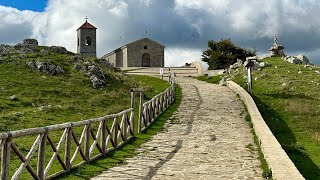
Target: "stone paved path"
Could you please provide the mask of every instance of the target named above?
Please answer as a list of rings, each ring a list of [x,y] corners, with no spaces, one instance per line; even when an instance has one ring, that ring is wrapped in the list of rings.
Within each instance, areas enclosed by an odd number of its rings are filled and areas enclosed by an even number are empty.
[[[177,78],[177,81],[182,88],[183,96],[182,102],[176,113],[172,119],[166,123],[166,127],[164,131],[160,132],[138,150],[140,154],[127,160],[123,165],[109,169],[98,176],[93,178],[95,180],[110,179],[114,180],[119,179],[159,179],[163,180],[168,179],[206,179],[210,180],[217,179],[262,179],[262,173],[256,145],[253,142],[253,136],[250,131],[251,129],[248,124],[244,119],[245,115],[244,107],[242,103],[233,92],[226,87],[210,84],[190,78]]]

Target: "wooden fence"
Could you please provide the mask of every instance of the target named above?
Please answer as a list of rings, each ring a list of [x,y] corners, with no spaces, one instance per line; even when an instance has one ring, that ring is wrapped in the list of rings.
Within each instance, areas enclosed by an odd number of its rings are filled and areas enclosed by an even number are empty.
[[[102,117],[75,122],[71,122],[62,124],[58,124],[45,127],[25,129],[9,132],[0,133],[1,161],[1,179],[20,179],[25,168],[34,179],[51,179],[71,170],[73,168],[98,158],[105,155],[110,151],[118,148],[133,138],[135,133],[134,102],[135,93],[140,93],[139,114],[137,121],[138,127],[138,133],[140,133],[145,129],[173,102],[175,97],[174,80],[174,74],[172,73],[169,78],[171,86],[161,93],[157,95],[147,102],[143,103],[144,92],[140,89],[131,89],[131,108],[125,110],[116,114],[108,115]],[[35,136],[37,137],[25,156],[19,148],[23,142],[17,140],[20,138]],[[10,172],[10,161],[14,159],[19,160],[20,164],[14,172]],[[50,169],[56,160],[61,167],[59,171],[49,174]],[[52,140],[51,133],[61,131],[62,134],[57,143]],[[75,133],[74,128],[82,129],[82,133]],[[50,158],[46,157],[49,149],[52,154]],[[78,155],[82,160],[78,163],[75,162]],[[93,128],[94,123],[99,128]],[[36,153],[38,157],[34,157]],[[97,151],[94,156],[94,151]]]

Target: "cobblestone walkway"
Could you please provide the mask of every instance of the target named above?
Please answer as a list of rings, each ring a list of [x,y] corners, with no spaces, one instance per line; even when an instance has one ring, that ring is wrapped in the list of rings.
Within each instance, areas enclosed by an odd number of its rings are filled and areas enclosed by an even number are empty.
[[[91,179],[97,180],[108,179],[114,180],[119,179],[159,179],[163,180],[168,179],[206,179],[210,180],[219,179],[262,179],[262,173],[256,145],[253,142],[253,136],[250,131],[251,129],[245,119],[244,107],[242,103],[233,92],[226,87],[210,84],[190,78],[177,78],[177,82],[182,88],[183,96],[182,103],[173,117],[166,123],[166,127],[164,131],[160,132],[138,150],[140,154],[127,160],[123,165],[106,170],[100,175]]]

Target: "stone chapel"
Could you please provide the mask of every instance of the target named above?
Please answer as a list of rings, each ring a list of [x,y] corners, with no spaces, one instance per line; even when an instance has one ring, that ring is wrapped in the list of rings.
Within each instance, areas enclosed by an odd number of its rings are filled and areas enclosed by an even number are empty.
[[[123,68],[132,67],[165,67],[164,60],[164,50],[165,46],[155,41],[148,38],[143,38],[127,44],[120,47],[115,50],[108,53],[101,58],[104,59],[110,63],[115,67],[125,67]],[[80,26],[77,30],[77,53],[90,56],[96,57],[96,30],[97,28],[88,22],[86,17],[85,23]]]
[[[102,58],[106,60],[110,63],[115,67],[125,67],[123,68],[132,67],[164,67],[164,50],[165,46],[159,43],[148,38],[143,38],[124,45],[117,49],[108,53],[102,57]]]

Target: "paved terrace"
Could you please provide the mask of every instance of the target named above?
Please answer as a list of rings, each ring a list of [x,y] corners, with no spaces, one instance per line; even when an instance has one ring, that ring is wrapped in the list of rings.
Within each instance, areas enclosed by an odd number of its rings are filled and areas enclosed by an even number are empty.
[[[174,116],[166,123],[164,131],[160,132],[156,135],[148,142],[142,145],[137,156],[127,159],[123,165],[108,169],[98,176],[93,178],[94,180],[111,179],[115,180],[119,179],[159,179],[163,180],[168,179],[206,179],[210,180],[215,179],[263,179],[259,161],[257,148],[253,141],[253,137],[251,129],[245,119],[244,106],[241,101],[229,88],[211,84],[190,78],[181,78],[176,79],[177,83],[182,87],[183,96],[181,104]],[[249,143],[252,148],[248,148]]]

